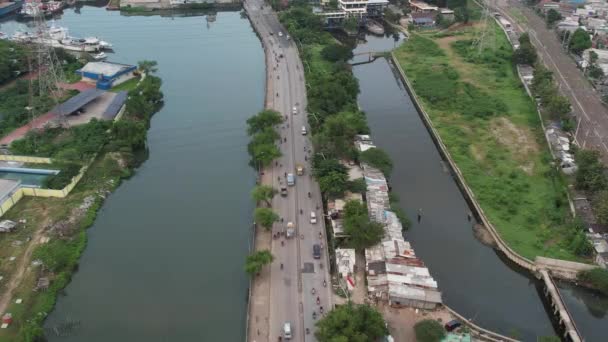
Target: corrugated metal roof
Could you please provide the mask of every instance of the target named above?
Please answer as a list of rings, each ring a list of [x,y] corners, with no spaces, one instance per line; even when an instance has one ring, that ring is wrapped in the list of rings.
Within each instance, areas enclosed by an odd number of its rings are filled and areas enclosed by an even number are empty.
[[[128,92],[126,91],[120,91],[120,92],[116,94],[116,95],[103,113],[102,118],[106,120],[112,120],[118,113],[125,102],[127,98]]]
[[[56,114],[65,116],[73,113],[85,105],[101,96],[106,91],[93,88],[86,90],[71,98],[65,102],[55,107],[52,112]]]

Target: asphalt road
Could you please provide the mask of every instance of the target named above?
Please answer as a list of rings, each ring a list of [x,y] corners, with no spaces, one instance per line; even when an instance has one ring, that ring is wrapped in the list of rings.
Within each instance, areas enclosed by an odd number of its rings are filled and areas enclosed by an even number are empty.
[[[284,222],[278,222],[272,230],[277,233],[284,230],[287,222],[294,222],[297,232],[296,236],[290,239],[283,237],[273,239],[272,250],[275,260],[271,266],[270,312],[269,317],[269,341],[278,341],[285,322],[291,322],[294,341],[314,341],[314,325],[319,318],[321,305],[325,313],[331,308],[331,294],[328,267],[327,242],[325,233],[320,190],[311,173],[311,144],[307,135],[302,134],[303,125],[308,130],[306,107],[306,88],[302,64],[294,41],[287,38],[286,30],[281,26],[275,13],[267,6],[263,5],[263,0],[247,0],[245,6],[252,22],[256,27],[267,48],[271,62],[267,65],[269,76],[268,90],[274,94],[268,105],[288,118],[278,129],[283,140],[279,146],[283,155],[272,170],[274,187],[280,189],[280,183],[285,184],[285,173],[295,173],[296,164],[304,165],[305,171],[303,176],[296,176],[295,186],[288,187],[288,197],[275,196],[272,207],[281,217]],[[323,245],[321,259],[312,259],[313,244]],[[310,223],[310,214],[313,210],[317,217],[317,224]],[[327,287],[323,286],[323,280],[327,280]],[[317,318],[313,320],[313,312],[317,313]],[[295,106],[298,114],[292,114]],[[320,304],[315,301],[319,296]],[[304,332],[309,328],[310,334]]]
[[[579,146],[600,151],[603,161],[608,164],[608,110],[601,102],[600,96],[585,78],[581,70],[577,68],[575,62],[564,50],[559,39],[554,31],[546,28],[545,21],[517,0],[498,0],[496,4],[500,13],[507,17],[520,32],[529,32],[531,40],[544,64],[554,73],[554,77],[563,95],[567,97],[572,105],[572,110],[578,121],[575,138]],[[509,11],[509,7],[516,7],[521,11],[526,19],[526,23],[516,21]]]

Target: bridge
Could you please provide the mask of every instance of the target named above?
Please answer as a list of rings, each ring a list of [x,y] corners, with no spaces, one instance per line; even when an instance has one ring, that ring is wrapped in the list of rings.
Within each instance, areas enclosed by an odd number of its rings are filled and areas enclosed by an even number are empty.
[[[549,272],[545,269],[541,269],[539,272],[544,282],[545,286],[543,291],[548,300],[550,301],[553,315],[558,318],[558,322],[563,331],[563,338],[567,341],[578,342],[582,342],[582,335],[578,329],[571,315],[564,302],[560,292],[553,279],[549,274]]]
[[[353,58],[357,57],[358,56],[363,56],[367,55],[368,57],[369,58],[365,61],[352,63],[349,65],[354,66],[371,63],[375,61],[376,59],[384,57],[390,57],[391,53],[390,51],[388,52],[366,51],[368,52],[359,52],[355,54],[353,54]]]

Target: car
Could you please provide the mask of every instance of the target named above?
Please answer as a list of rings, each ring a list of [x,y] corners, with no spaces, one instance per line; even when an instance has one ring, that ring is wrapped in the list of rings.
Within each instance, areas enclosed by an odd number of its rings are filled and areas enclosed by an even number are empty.
[[[313,211],[311,211],[310,216],[310,223],[312,224],[316,224],[317,222],[316,213]]]
[[[451,320],[444,325],[444,328],[449,332],[453,331],[462,325],[458,320]]]
[[[305,126],[302,126],[302,127],[301,131],[302,135],[307,135],[307,130]]]
[[[290,186],[294,186],[295,184],[295,178],[293,174],[294,173],[288,173],[287,176],[287,185]]]
[[[292,109],[292,112],[295,116],[297,113],[297,107],[294,106]]]
[[[313,258],[316,259],[320,259],[321,257],[321,248],[319,244],[314,244],[313,247]]]
[[[283,35],[283,34],[280,30],[278,33],[279,38],[280,37],[284,36]]]
[[[292,334],[291,323],[289,322],[285,322],[283,326],[283,337],[286,339],[290,339],[292,338]]]

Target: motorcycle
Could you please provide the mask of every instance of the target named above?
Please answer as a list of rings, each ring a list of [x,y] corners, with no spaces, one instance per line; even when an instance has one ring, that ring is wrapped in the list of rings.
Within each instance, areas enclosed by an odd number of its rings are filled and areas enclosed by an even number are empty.
[[[284,246],[284,241],[281,241],[281,245]]]
[[[314,295],[316,292],[315,288],[312,288],[311,293]]]
[[[301,208],[300,210],[300,214],[303,214],[303,210]]]
[[[283,269],[283,265],[281,262],[280,267],[281,271]]]
[[[320,297],[317,297],[316,301],[317,305],[320,305]]]
[[[309,328],[306,328],[306,334],[308,335],[310,333]]]
[[[323,314],[324,312],[323,308],[324,307],[320,306],[320,313]]]
[[[313,311],[312,315],[313,319],[316,319],[317,315],[316,316],[316,312]]]
[[[325,280],[323,281],[323,285],[325,288],[327,284]]]
[[[311,194],[312,193],[308,192],[308,197],[311,198]]]
[[[319,265],[321,270],[322,268],[323,270],[323,263],[320,263]]]

